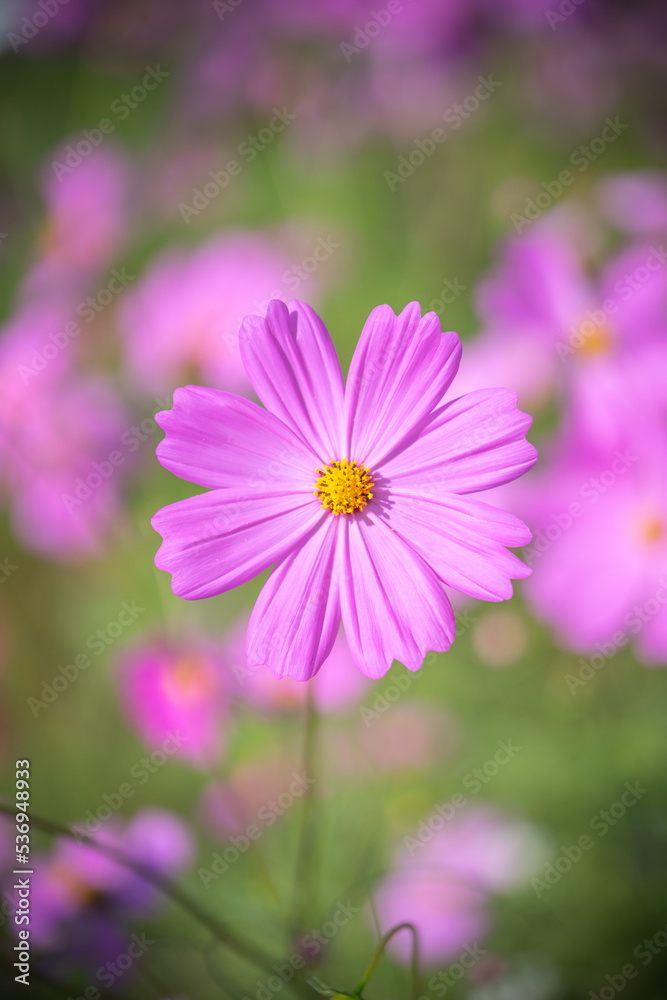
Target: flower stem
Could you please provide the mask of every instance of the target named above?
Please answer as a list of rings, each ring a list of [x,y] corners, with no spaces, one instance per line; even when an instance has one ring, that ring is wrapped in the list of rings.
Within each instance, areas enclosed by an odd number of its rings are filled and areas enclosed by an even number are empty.
[[[79,834],[75,836],[73,832],[65,826],[31,813],[31,823],[45,832],[78,840],[98,851],[107,855],[151,884],[207,929],[216,940],[261,969],[270,973],[277,958],[268,954],[251,942],[247,942],[199,906],[180,886],[146,866],[136,861],[111,845],[102,844],[89,835]],[[10,816],[15,816],[15,806],[0,802],[0,812]]]
[[[411,962],[411,1000],[418,1000],[419,992],[419,956],[418,933],[414,925],[406,922],[398,925],[388,931],[381,939],[377,949],[358,987],[354,992],[355,996],[361,998],[363,992],[385,951],[387,945],[391,938],[400,931],[406,929],[411,932],[413,939]]]
[[[315,908],[317,900],[316,871],[317,852],[316,835],[316,803],[312,785],[308,783],[304,795],[301,816],[301,825],[295,867],[294,900],[292,916],[290,922],[290,933],[295,937],[303,931],[309,912]],[[303,766],[306,780],[317,771],[318,714],[315,708],[312,682],[309,681],[304,713]]]

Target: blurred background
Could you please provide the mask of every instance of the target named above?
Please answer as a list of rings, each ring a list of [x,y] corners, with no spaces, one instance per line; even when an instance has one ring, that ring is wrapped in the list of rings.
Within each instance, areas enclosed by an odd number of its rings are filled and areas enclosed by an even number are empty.
[[[0,767],[3,800],[31,802],[30,991],[35,997],[183,998],[309,996],[331,987],[353,993],[386,930],[411,920],[420,933],[423,971],[414,996],[506,1000],[660,999],[667,979],[667,763],[664,674],[667,657],[667,198],[665,107],[667,8],[657,0],[377,0],[4,0],[0,13]],[[464,339],[464,359],[452,394],[499,384],[517,391],[541,459],[522,481],[482,498],[523,516],[535,533],[522,555],[535,572],[505,604],[456,597],[457,642],[413,675],[398,663],[381,682],[356,673],[342,636],[310,689],[246,667],[243,630],[262,579],[209,601],[185,603],[152,564],[159,540],[148,522],[157,509],[195,491],[158,466],[156,412],[170,407],[174,388],[192,382],[252,396],[237,350],[238,323],[276,297],[308,301],[323,315],[346,367],[370,309],[416,300]],[[0,816],[0,958],[7,996],[21,995],[25,940],[18,937],[14,821]],[[364,996],[410,996],[410,935],[404,930],[391,941]]]

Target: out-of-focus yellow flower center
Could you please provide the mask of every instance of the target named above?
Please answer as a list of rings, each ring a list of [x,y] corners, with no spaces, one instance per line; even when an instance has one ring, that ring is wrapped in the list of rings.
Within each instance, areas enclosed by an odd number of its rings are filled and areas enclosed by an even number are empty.
[[[660,541],[665,537],[666,531],[666,527],[663,521],[656,517],[650,517],[645,520],[642,526],[641,533],[642,539],[649,544],[654,544]]]
[[[334,461],[317,470],[319,477],[315,484],[316,489],[314,495],[322,501],[321,506],[332,510],[336,517],[341,513],[352,513],[357,510],[362,510],[373,496],[371,490],[374,486],[369,469],[355,461],[349,462],[346,458],[339,461]]]
[[[212,692],[214,686],[210,671],[200,657],[196,655],[190,655],[181,657],[170,665],[163,678],[163,684],[169,697],[175,701],[196,701],[204,698]]]
[[[595,328],[593,332],[585,335],[582,343],[579,349],[582,355],[587,356],[594,356],[609,353],[613,347],[614,340],[609,329],[606,325],[600,325]]]
[[[103,892],[85,881],[63,861],[57,861],[51,870],[51,877],[64,886],[66,890],[78,905],[89,905],[103,898]]]

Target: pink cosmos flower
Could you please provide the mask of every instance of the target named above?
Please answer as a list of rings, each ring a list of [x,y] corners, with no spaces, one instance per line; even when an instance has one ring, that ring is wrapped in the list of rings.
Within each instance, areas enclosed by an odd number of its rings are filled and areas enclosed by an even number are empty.
[[[129,201],[130,169],[124,155],[115,147],[99,147],[77,164],[74,159],[68,166],[66,148],[55,151],[53,158],[44,170],[43,191],[47,215],[38,248],[38,259],[25,282],[24,294],[32,298],[37,294],[62,294],[63,289],[75,291],[114,260],[127,236],[129,221]]]
[[[443,333],[435,313],[422,317],[418,303],[409,304],[398,317],[387,305],[373,310],[362,332],[345,386],[333,343],[321,319],[304,303],[273,300],[264,316],[247,316],[240,335],[242,358],[251,384],[266,408],[220,391],[192,386],[175,390],[173,409],[156,415],[167,435],[157,448],[160,462],[175,474],[213,489],[160,510],[151,521],[164,540],[155,560],[158,567],[171,573],[174,593],[188,599],[206,598],[235,587],[277,563],[252,612],[247,641],[248,664],[268,664],[276,675],[305,680],[316,673],[332,649],[342,619],[351,655],[363,674],[380,678],[396,659],[416,671],[428,650],[447,651],[455,635],[454,612],[444,589],[445,583],[473,596],[498,601],[512,596],[511,580],[531,573],[506,547],[526,544],[530,532],[517,518],[466,495],[512,480],[534,464],[537,452],[524,438],[532,420],[517,409],[515,393],[493,388],[443,402],[458,367],[462,347],[456,333]]]
[[[233,391],[246,392],[249,381],[239,355],[238,330],[243,316],[279,294],[284,274],[290,263],[264,235],[238,231],[218,237],[191,253],[169,251],[156,259],[137,285],[124,294],[119,311],[119,322],[125,345],[127,366],[140,387],[150,394],[171,391],[183,375],[190,372]]]
[[[206,824],[220,836],[238,835],[249,825],[255,823],[261,827],[272,826],[280,819],[302,798],[313,779],[303,768],[300,758],[295,751],[273,748],[270,754],[245,761],[235,767],[228,781],[212,781],[204,790],[200,803],[201,812]]]
[[[120,481],[123,473],[108,462],[110,453],[119,449],[123,432],[130,419],[112,384],[103,376],[78,374],[72,364],[71,347],[57,348],[50,335],[63,331],[62,310],[36,305],[20,310],[8,325],[0,347],[0,453],[4,486],[9,496],[15,533],[26,548],[66,562],[96,554],[120,509]]]
[[[86,844],[64,839],[57,839],[50,854],[36,858],[30,897],[35,908],[31,921],[31,940],[38,949],[56,952],[62,957],[76,953],[88,962],[103,961],[124,951],[128,933],[122,929],[122,923],[128,916],[150,913],[159,898],[156,890],[145,880],[110,856]],[[194,842],[189,829],[179,817],[165,810],[143,809],[124,825],[116,818],[108,820],[95,835],[95,841],[115,849],[158,875],[173,876],[184,872],[194,860]]]
[[[267,665],[248,667],[246,648],[246,639],[248,627],[248,618],[244,617],[236,623],[228,637],[224,651],[228,667],[234,674],[238,682],[240,694],[256,707],[271,711],[287,711],[300,708],[306,703],[307,687],[288,677],[276,678]],[[340,631],[335,640],[331,652],[313,681],[314,706],[321,713],[345,711],[355,704],[370,684],[355,667],[344,634]]]
[[[564,436],[544,473],[534,481],[528,495],[527,515],[536,533],[526,558],[535,570],[526,594],[537,614],[555,629],[563,643],[578,652],[608,658],[632,641],[641,659],[655,666],[667,664],[667,440],[664,434],[647,432],[640,413],[641,437],[629,446],[607,454],[589,453],[575,435]]]
[[[585,272],[581,255],[570,238],[544,221],[533,230],[507,242],[495,272],[480,285],[478,300],[484,332],[471,346],[462,366],[462,382],[466,390],[495,371],[506,385],[517,390],[522,404],[536,406],[556,391],[567,401],[566,416],[579,435],[602,448],[619,447],[628,419],[634,422],[635,400],[638,394],[646,405],[664,406],[664,349],[667,308],[667,272],[664,253],[657,244],[629,245],[607,262],[594,283]]]
[[[626,233],[639,236],[667,233],[667,176],[662,171],[638,170],[612,175],[602,180],[597,188],[597,199],[602,212],[609,221]]]
[[[226,736],[223,727],[229,716],[229,699],[232,682],[219,654],[208,641],[195,639],[174,644],[164,642],[144,643],[129,650],[121,659],[118,670],[118,682],[125,712],[147,745],[158,750],[165,741],[178,734],[175,753],[190,760],[197,766],[206,767],[218,761],[226,743]]]
[[[419,827],[420,837],[405,837],[405,847],[396,856],[393,870],[380,885],[375,895],[377,911],[384,929],[405,921],[414,923],[420,934],[420,950],[425,964],[430,965],[449,959],[487,932],[491,922],[488,906],[490,894],[511,891],[521,887],[535,871],[544,853],[544,845],[534,829],[524,822],[506,819],[490,807],[478,806],[448,820],[436,814]],[[410,961],[411,943],[408,934],[396,936],[390,943],[390,950],[403,962]]]

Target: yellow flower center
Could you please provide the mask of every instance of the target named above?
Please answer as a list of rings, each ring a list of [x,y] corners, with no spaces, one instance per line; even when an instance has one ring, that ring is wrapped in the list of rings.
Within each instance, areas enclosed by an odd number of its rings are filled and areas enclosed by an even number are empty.
[[[214,685],[210,669],[203,659],[196,655],[187,655],[175,660],[165,672],[162,679],[162,685],[169,698],[176,702],[197,701],[202,700],[214,691]]]
[[[364,508],[373,495],[370,491],[374,485],[370,471],[366,466],[360,465],[355,461],[349,462],[346,458],[339,461],[334,461],[317,470],[319,477],[315,484],[316,488],[314,496],[320,499],[322,508],[330,508],[337,517],[341,513],[351,513]]]
[[[79,905],[90,905],[103,898],[104,894],[101,890],[89,884],[83,879],[63,861],[57,861],[51,870],[51,877],[60,883]]]
[[[583,356],[596,356],[610,352],[614,345],[614,340],[612,335],[606,324],[595,327],[593,331],[589,334],[584,334],[584,339],[579,350]]]
[[[645,520],[642,526],[641,534],[644,541],[649,544],[655,544],[661,541],[665,534],[665,525],[658,517],[650,517]]]

